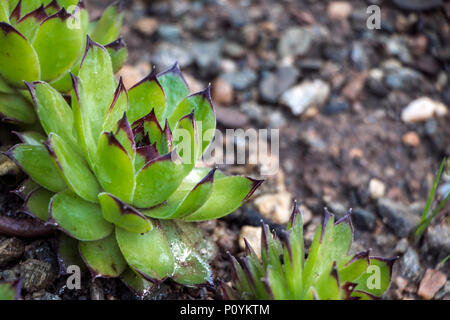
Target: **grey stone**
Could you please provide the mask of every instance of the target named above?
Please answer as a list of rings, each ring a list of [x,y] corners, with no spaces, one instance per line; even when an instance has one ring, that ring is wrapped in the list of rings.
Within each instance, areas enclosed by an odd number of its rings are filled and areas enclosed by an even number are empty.
[[[406,252],[409,246],[409,242],[408,242],[407,238],[402,238],[397,244],[395,248],[396,253],[402,254]]]
[[[365,49],[363,44],[359,42],[355,42],[352,47],[351,56],[351,60],[353,64],[359,71],[363,71],[368,69],[370,64],[368,54]]]
[[[235,90],[245,90],[252,86],[256,81],[257,79],[257,75],[253,70],[249,69],[243,69],[243,70],[228,72],[225,73],[220,77],[224,80],[231,84]]]
[[[362,209],[363,208],[357,208],[353,210],[352,215],[352,220],[355,224],[357,228],[358,229],[367,231],[371,231],[375,230],[376,224],[376,216],[371,211]]]
[[[220,68],[221,57],[223,44],[224,43],[220,40],[216,41],[202,42],[194,42],[192,45],[191,51],[197,65],[200,69],[205,70],[210,69],[214,69],[214,72],[209,73],[217,73]]]
[[[303,113],[307,108],[312,107],[321,107],[327,100],[329,96],[331,88],[329,84],[321,80],[317,79],[318,80],[311,81],[307,80],[298,85],[291,88],[282,94],[279,101],[280,103],[289,107],[294,115],[299,115]]]
[[[397,236],[402,237],[406,237],[418,226],[420,219],[419,217],[412,213],[402,204],[385,198],[382,198],[377,201],[377,208],[378,214],[382,217],[383,221]]]
[[[323,112],[326,114],[332,115],[347,111],[350,109],[350,104],[346,101],[342,99],[338,98],[334,98],[323,108]]]
[[[152,57],[152,62],[157,65],[160,70],[166,69],[172,66],[177,61],[181,68],[191,66],[194,60],[192,54],[185,47],[165,42],[158,45]]]
[[[311,31],[303,27],[294,27],[286,30],[282,36],[279,42],[278,47],[278,52],[281,57],[296,56],[300,56],[304,55],[308,52],[311,47],[312,41],[312,35]]]
[[[385,78],[385,82],[388,87],[392,89],[397,89],[406,91],[410,91],[414,90],[419,89],[424,81],[423,76],[418,72],[412,69],[408,68],[397,68],[389,71]]]
[[[105,300],[103,289],[99,281],[97,280],[93,282],[92,282],[90,286],[90,294],[91,300]]]
[[[440,224],[435,226],[429,226],[427,229],[426,238],[427,244],[428,242],[429,247],[441,252],[443,256],[450,254],[450,227],[444,224]]]
[[[405,253],[402,257],[400,261],[400,272],[402,276],[406,278],[414,281],[418,279],[420,275],[421,271],[421,267],[419,258],[418,254],[416,250],[410,247]]]
[[[274,73],[270,73],[265,75],[260,83],[259,90],[261,99],[266,102],[271,103],[276,103],[281,95],[289,88],[294,85],[299,75],[299,71],[292,67],[281,67]]]
[[[157,31],[158,36],[161,40],[166,41],[173,42],[179,40],[181,36],[181,32],[178,26],[174,24],[160,24]]]

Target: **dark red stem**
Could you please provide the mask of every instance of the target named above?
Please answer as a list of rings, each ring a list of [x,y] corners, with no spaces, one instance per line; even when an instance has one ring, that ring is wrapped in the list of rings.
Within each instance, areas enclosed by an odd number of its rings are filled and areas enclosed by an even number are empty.
[[[39,238],[46,237],[52,234],[55,230],[52,226],[47,226],[42,222],[38,220],[34,219],[22,219],[4,216],[0,216],[0,234],[8,236],[12,236],[24,238]]]

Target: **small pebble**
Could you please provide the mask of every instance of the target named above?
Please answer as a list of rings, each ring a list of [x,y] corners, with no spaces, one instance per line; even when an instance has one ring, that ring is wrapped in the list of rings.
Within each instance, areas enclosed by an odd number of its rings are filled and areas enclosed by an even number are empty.
[[[415,132],[411,131],[409,132],[408,132],[402,136],[402,140],[403,144],[408,145],[406,146],[417,147],[420,143],[420,139],[418,135]]]
[[[261,248],[261,227],[246,226],[242,226],[241,232],[239,236],[239,245],[241,249],[241,250],[245,250],[245,245],[244,238],[247,239],[247,240],[258,256],[260,256]]]
[[[435,295],[445,284],[447,279],[445,274],[437,270],[431,269],[427,269],[425,274],[420,283],[418,291],[418,295],[424,299],[428,300],[432,299]]]

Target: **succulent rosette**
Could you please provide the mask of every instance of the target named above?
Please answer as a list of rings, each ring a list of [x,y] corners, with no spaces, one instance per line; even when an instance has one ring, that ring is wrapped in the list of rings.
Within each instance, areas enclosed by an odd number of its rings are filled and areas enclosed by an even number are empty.
[[[113,60],[115,72],[126,61],[127,51],[124,42],[118,37],[123,18],[121,10],[121,2],[114,3],[107,8],[99,20],[90,22],[88,12],[81,0],[0,0],[0,118],[8,122],[23,124],[33,124],[36,120],[36,116],[32,106],[31,99],[23,81],[34,81],[41,80],[51,83],[53,87],[63,93],[71,92],[71,80],[69,72],[77,75],[79,66],[85,47],[87,34],[91,35],[92,39],[106,46]]]
[[[302,217],[295,202],[293,212],[286,230],[279,239],[271,234],[267,225],[262,225],[261,253],[260,258],[246,240],[246,256],[238,259],[230,255],[233,272],[232,288],[221,282],[222,292],[227,299],[235,299],[318,300],[366,300],[379,299],[389,287],[391,279],[393,265],[397,258],[386,258],[371,256],[369,251],[353,254],[349,254],[353,239],[353,229],[349,213],[336,221],[333,215],[326,208],[322,223],[316,231],[305,260],[306,253],[303,237],[303,224]]]
[[[24,211],[59,228],[70,237],[62,237],[60,251],[63,261],[73,259],[73,248],[79,248],[82,257],[94,276],[116,277],[123,275],[128,283],[140,281],[138,275],[155,282],[171,277],[177,282],[189,285],[211,283],[211,272],[207,261],[213,253],[213,245],[203,235],[193,222],[219,218],[230,213],[242,205],[262,182],[241,176],[227,176],[215,169],[195,168],[196,161],[201,157],[213,138],[216,122],[209,87],[202,92],[191,94],[177,64],[167,71],[157,74],[153,72],[127,91],[122,82],[115,79],[110,55],[104,47],[88,38],[86,49],[77,76],[72,75],[71,107],[56,89],[44,81],[27,83],[41,124],[47,136],[34,132],[25,132],[18,134],[23,142],[8,151],[7,155],[22,167],[32,180],[24,182],[18,193],[25,198]]]

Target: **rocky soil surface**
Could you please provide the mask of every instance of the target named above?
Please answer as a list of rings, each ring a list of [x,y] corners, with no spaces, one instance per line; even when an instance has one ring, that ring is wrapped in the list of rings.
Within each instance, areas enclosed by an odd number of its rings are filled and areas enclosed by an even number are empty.
[[[279,171],[274,175],[265,176],[266,182],[248,203],[227,218],[201,224],[218,246],[218,256],[213,263],[215,276],[230,280],[230,267],[225,253],[242,254],[244,236],[257,248],[260,240],[259,224],[262,217],[277,231],[286,224],[294,198],[301,203],[304,215],[306,241],[310,243],[325,206],[340,217],[352,207],[355,232],[354,252],[371,248],[374,255],[399,256],[393,272],[392,285],[386,295],[386,299],[450,299],[449,264],[439,264],[450,252],[449,205],[437,216],[420,243],[412,241],[411,233],[417,226],[437,169],[442,159],[450,154],[450,1],[369,0],[337,1],[297,0],[256,0],[152,1],[127,1],[123,34],[130,51],[129,60],[120,72],[128,88],[150,72],[154,66],[160,71],[178,61],[193,92],[200,90],[211,82],[219,128],[280,129]],[[24,277],[24,299],[136,299],[119,280],[99,279],[92,283],[86,275],[81,290],[67,290],[65,276],[59,276],[54,237],[38,240],[0,237],[0,280]],[[220,299],[220,293],[204,288],[185,288],[169,281],[149,294],[145,299]],[[21,174],[14,173],[3,177],[0,192],[0,215],[14,215],[21,202],[9,193],[21,179]],[[257,165],[219,166],[226,171],[260,177],[261,168],[270,157]],[[381,7],[381,30],[367,29],[367,7],[374,4]],[[91,0],[89,4],[93,16],[99,15],[109,1]],[[445,177],[439,191],[441,197],[450,190],[450,177]],[[11,143],[2,134],[2,149]]]

